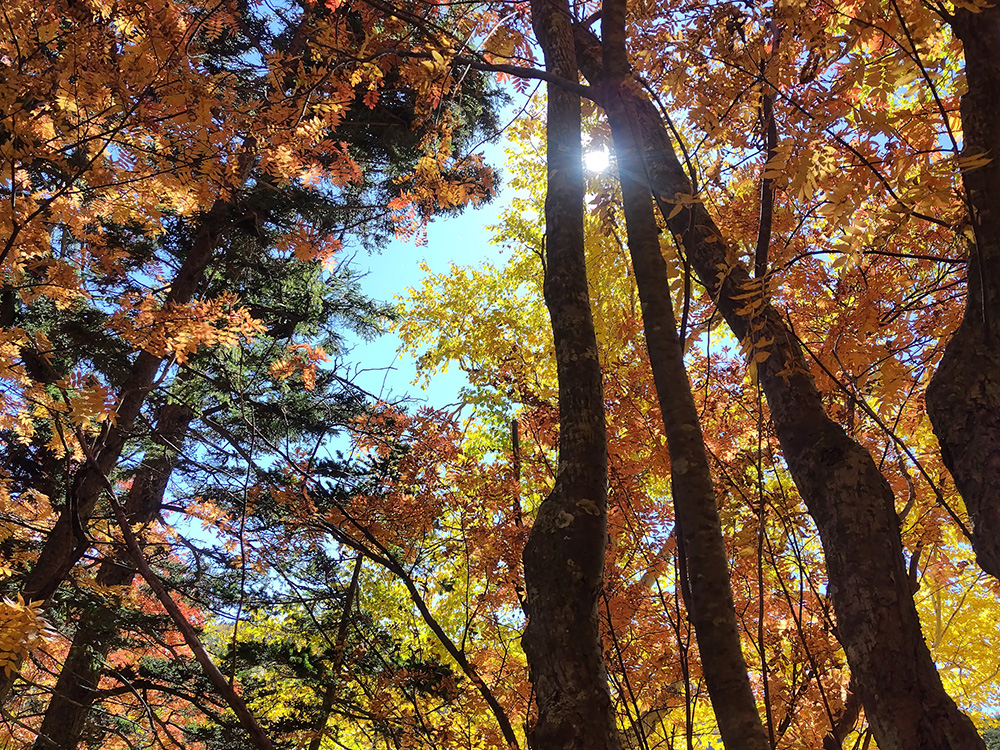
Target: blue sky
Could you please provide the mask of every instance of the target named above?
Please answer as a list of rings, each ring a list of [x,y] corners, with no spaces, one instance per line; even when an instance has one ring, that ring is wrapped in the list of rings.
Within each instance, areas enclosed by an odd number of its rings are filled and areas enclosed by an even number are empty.
[[[352,264],[357,270],[368,273],[361,283],[363,291],[371,298],[382,301],[392,301],[410,287],[418,286],[424,276],[419,263],[425,261],[433,273],[446,272],[451,263],[462,266],[477,266],[487,261],[499,261],[499,247],[491,243],[491,234],[485,227],[497,223],[499,214],[511,197],[502,187],[499,195],[490,203],[477,208],[468,208],[458,217],[438,219],[428,227],[426,245],[418,246],[413,242],[394,241],[379,255],[359,253]],[[347,358],[352,370],[360,370],[355,384],[390,401],[408,394],[434,407],[457,402],[459,389],[468,382],[457,368],[435,376],[426,392],[413,383],[416,375],[414,358],[398,353],[401,341],[394,333],[387,333],[372,342],[358,341]],[[506,140],[485,146],[487,162],[499,171],[503,180]]]

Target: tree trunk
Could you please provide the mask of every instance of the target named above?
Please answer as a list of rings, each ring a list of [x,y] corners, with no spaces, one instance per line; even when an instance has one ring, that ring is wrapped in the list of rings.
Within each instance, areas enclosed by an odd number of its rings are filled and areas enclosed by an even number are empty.
[[[607,683],[597,605],[602,586],[606,542],[606,501],[607,461],[602,379],[587,283],[583,229],[584,189],[581,141],[581,109],[579,96],[551,86],[548,92],[545,300],[551,316],[557,363],[560,419],[559,468],[554,487],[540,507],[523,553],[527,598],[528,624],[522,639],[536,696],[538,716],[529,741],[534,750],[618,750],[620,743]],[[578,80],[571,17],[567,0],[531,0],[532,21],[549,72],[571,81]]]
[[[981,568],[1000,579],[1000,330],[1000,192],[1000,26],[1000,11],[992,6],[975,13],[956,6],[952,27],[964,45],[968,91],[962,98],[963,156],[987,155],[991,160],[983,166],[962,170],[974,236],[967,269],[967,301],[963,321],[950,340],[926,393],[927,411],[942,449],[942,456],[966,504],[972,525],[972,542]]]
[[[982,750],[985,746],[974,727],[945,691],[922,636],[907,577],[892,491],[866,449],[852,439],[827,415],[798,341],[763,293],[761,280],[752,279],[744,266],[731,260],[723,236],[702,204],[685,205],[670,219],[677,194],[691,194],[691,188],[655,106],[643,95],[637,82],[620,90],[631,99],[651,186],[670,229],[680,237],[690,263],[737,338],[756,353],[768,352],[767,358],[756,365],[787,465],[820,533],[826,559],[830,593],[838,623],[838,636],[844,647],[859,696],[881,750]],[[576,25],[580,67],[593,85],[603,79],[598,41],[586,27]],[[747,305],[749,293],[760,295],[755,305]]]
[[[136,357],[128,377],[120,388],[115,422],[101,445],[93,446],[99,469],[86,463],[78,470],[69,491],[69,503],[46,538],[38,559],[27,577],[22,593],[26,601],[47,601],[88,547],[84,531],[103,492],[105,477],[113,473],[126,443],[132,436],[132,428],[151,389],[164,358],[142,350]],[[184,304],[191,300],[202,279],[223,232],[228,226],[228,218],[231,208],[227,202],[220,201],[202,218],[200,228],[189,251],[175,277],[165,300],[165,304]]]
[[[77,747],[94,702],[95,694],[108,655],[121,627],[120,614],[117,608],[99,603],[86,609],[81,615],[69,653],[64,663],[33,748],[37,750],[67,750]],[[132,524],[146,524],[155,519],[160,510],[164,494],[194,414],[189,407],[179,404],[167,404],[161,409],[157,425],[156,441],[160,447],[148,450],[136,474],[126,502],[126,512]],[[134,567],[128,563],[109,558],[103,561],[98,571],[97,582],[101,587],[130,586],[136,574]]]
[[[27,576],[21,592],[24,600],[48,602],[74,566],[89,548],[86,528],[103,493],[105,480],[114,470],[128,441],[133,437],[133,427],[154,384],[157,372],[165,359],[148,351],[140,351],[136,356],[128,376],[120,388],[115,422],[101,443],[90,448],[96,456],[96,467],[88,461],[77,470],[68,490],[67,504],[48,533],[38,557]],[[228,202],[218,201],[202,219],[200,228],[166,295],[165,304],[184,304],[192,299],[223,234],[228,227],[232,207]],[[0,705],[5,701],[20,671],[18,664],[16,669],[0,674]]]
[[[741,646],[729,575],[729,561],[716,504],[716,497],[697,411],[683,359],[652,200],[630,98],[623,89],[630,74],[626,48],[624,0],[604,0],[602,24],[605,82],[603,102],[614,140],[626,222],[628,244],[638,288],[647,348],[664,424],[671,461],[671,482],[679,547],[685,554],[691,597],[687,604],[695,631],[706,682],[723,743],[728,750],[768,750],[769,743],[758,712]]]

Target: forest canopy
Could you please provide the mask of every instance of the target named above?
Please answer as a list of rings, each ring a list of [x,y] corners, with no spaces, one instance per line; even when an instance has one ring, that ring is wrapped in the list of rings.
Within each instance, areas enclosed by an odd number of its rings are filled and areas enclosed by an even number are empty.
[[[977,0],[661,0],[391,1],[12,0],[0,12],[0,740],[6,748],[593,750],[982,750],[1000,743],[1000,338],[1000,9]],[[372,299],[350,256],[427,242],[426,226],[496,200],[495,261],[431,274],[393,301]],[[426,383],[454,367],[467,379],[456,404],[387,401],[360,388],[351,342],[392,331]],[[507,160],[488,165],[482,147],[503,138]]]

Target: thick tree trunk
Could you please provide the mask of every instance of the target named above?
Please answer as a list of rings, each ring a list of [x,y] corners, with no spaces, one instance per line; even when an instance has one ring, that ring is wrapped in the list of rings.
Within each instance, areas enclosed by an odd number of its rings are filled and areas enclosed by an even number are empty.
[[[671,231],[680,236],[690,263],[735,335],[755,352],[770,353],[757,367],[778,437],[794,481],[819,530],[826,558],[830,593],[838,623],[838,636],[844,647],[859,696],[881,750],[981,750],[985,747],[973,725],[945,692],[922,635],[907,578],[892,491],[868,452],[827,416],[799,343],[761,291],[761,280],[752,279],[743,265],[733,262],[723,237],[702,204],[685,205],[669,219],[677,194],[690,194],[691,188],[656,109],[635,83],[619,90],[630,97],[652,187]],[[598,40],[586,27],[576,25],[580,68],[593,85],[603,81]],[[761,296],[755,306],[746,303],[751,292]]]
[[[34,745],[34,750],[66,750],[77,747],[93,704],[104,665],[121,625],[119,611],[114,607],[99,603],[86,609],[81,615],[69,653],[64,663]],[[155,519],[161,507],[164,494],[194,413],[189,407],[179,404],[167,404],[161,409],[156,430],[156,447],[148,450],[136,474],[127,498],[125,509],[132,524],[146,524]],[[103,587],[129,586],[137,573],[131,564],[109,558],[102,562],[97,575],[97,583]]]
[[[972,525],[972,542],[979,564],[988,573],[1000,579],[1000,10],[992,6],[975,13],[956,6],[952,28],[964,44],[968,91],[962,98],[963,156],[986,155],[991,160],[983,166],[963,170],[963,179],[970,208],[974,239],[970,252],[967,276],[967,302],[963,321],[950,340],[926,394],[927,409],[945,461],[966,504]]]
[[[630,73],[626,50],[624,0],[604,0],[602,22],[605,83],[603,102],[611,127],[620,178],[629,247],[640,297],[646,342],[663,420],[671,462],[671,482],[679,547],[684,550],[691,595],[688,607],[694,626],[706,682],[723,743],[728,750],[768,750],[769,743],[758,712],[741,646],[729,575],[729,561],[716,504],[716,496],[696,408],[684,362],[671,301],[666,265],[661,250],[653,204],[630,97],[623,91]]]
[[[523,554],[527,596],[528,623],[523,638],[539,714],[529,742],[535,750],[618,750],[620,743],[607,684],[597,606],[602,584],[606,542],[606,497],[607,463],[602,378],[589,300],[583,233],[584,188],[581,141],[581,109],[579,96],[550,86],[548,95],[545,300],[551,316],[557,362],[560,419],[559,470],[553,490],[540,506]],[[531,0],[532,23],[545,57],[547,70],[567,80],[578,80],[568,0]]]

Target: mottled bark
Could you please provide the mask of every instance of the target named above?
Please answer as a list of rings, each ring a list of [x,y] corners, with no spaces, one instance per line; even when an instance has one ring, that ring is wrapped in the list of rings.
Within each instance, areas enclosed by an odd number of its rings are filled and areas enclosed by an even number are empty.
[[[670,219],[678,194],[691,194],[691,185],[680,164],[659,113],[636,84],[622,89],[631,101],[652,189],[671,231],[679,237],[691,265],[735,335],[755,353],[768,352],[766,360],[757,363],[757,371],[768,402],[773,423],[792,477],[819,530],[826,560],[830,593],[838,623],[838,637],[843,644],[859,696],[881,750],[981,750],[984,746],[971,721],[961,713],[945,691],[922,636],[907,577],[892,491],[867,450],[847,435],[827,414],[797,339],[743,265],[735,260],[717,226],[702,204],[686,204]],[[603,81],[598,40],[587,28],[576,25],[580,68],[594,86]],[[748,305],[748,294],[761,295],[757,305]]]
[[[604,79],[603,102],[611,128],[620,179],[628,242],[640,298],[647,349],[664,424],[671,464],[671,483],[679,548],[684,550],[691,597],[687,603],[697,639],[705,679],[723,742],[727,750],[768,750],[769,744],[757,707],[741,645],[729,574],[729,562],[716,503],[716,496],[697,412],[683,358],[683,352],[674,317],[666,266],[660,247],[659,233],[633,109],[635,101],[625,91],[631,79],[626,49],[624,0],[604,0],[602,22]]]
[[[106,659],[121,627],[120,610],[110,602],[96,602],[81,613],[70,649],[60,673],[34,745],[34,750],[70,749],[77,747],[94,703],[99,680],[104,671]],[[193,415],[189,407],[179,404],[167,404],[161,409],[155,435],[155,446],[147,451],[136,473],[126,501],[125,510],[131,523],[140,525],[148,523],[155,519],[162,505],[163,497]],[[134,566],[124,561],[108,558],[102,562],[95,580],[102,587],[130,586],[136,574]]]
[[[963,321],[953,335],[926,392],[927,409],[945,461],[966,504],[972,525],[972,542],[979,564],[988,573],[1000,579],[1000,329],[1000,135],[1000,9],[990,6],[975,13],[956,6],[952,27],[964,45],[968,91],[962,98],[963,156],[985,155],[991,159],[988,164],[962,170],[973,233],[967,272],[967,300]]]
[[[545,301],[551,316],[557,364],[560,420],[559,466],[554,488],[540,506],[523,554],[527,597],[528,623],[522,640],[538,707],[538,719],[529,737],[534,750],[617,750],[620,745],[604,667],[597,605],[602,585],[606,536],[606,499],[607,463],[602,379],[589,300],[583,233],[584,188],[581,141],[581,108],[579,96],[552,86],[548,89]],[[568,0],[531,0],[532,21],[549,72],[574,82],[578,77]]]

